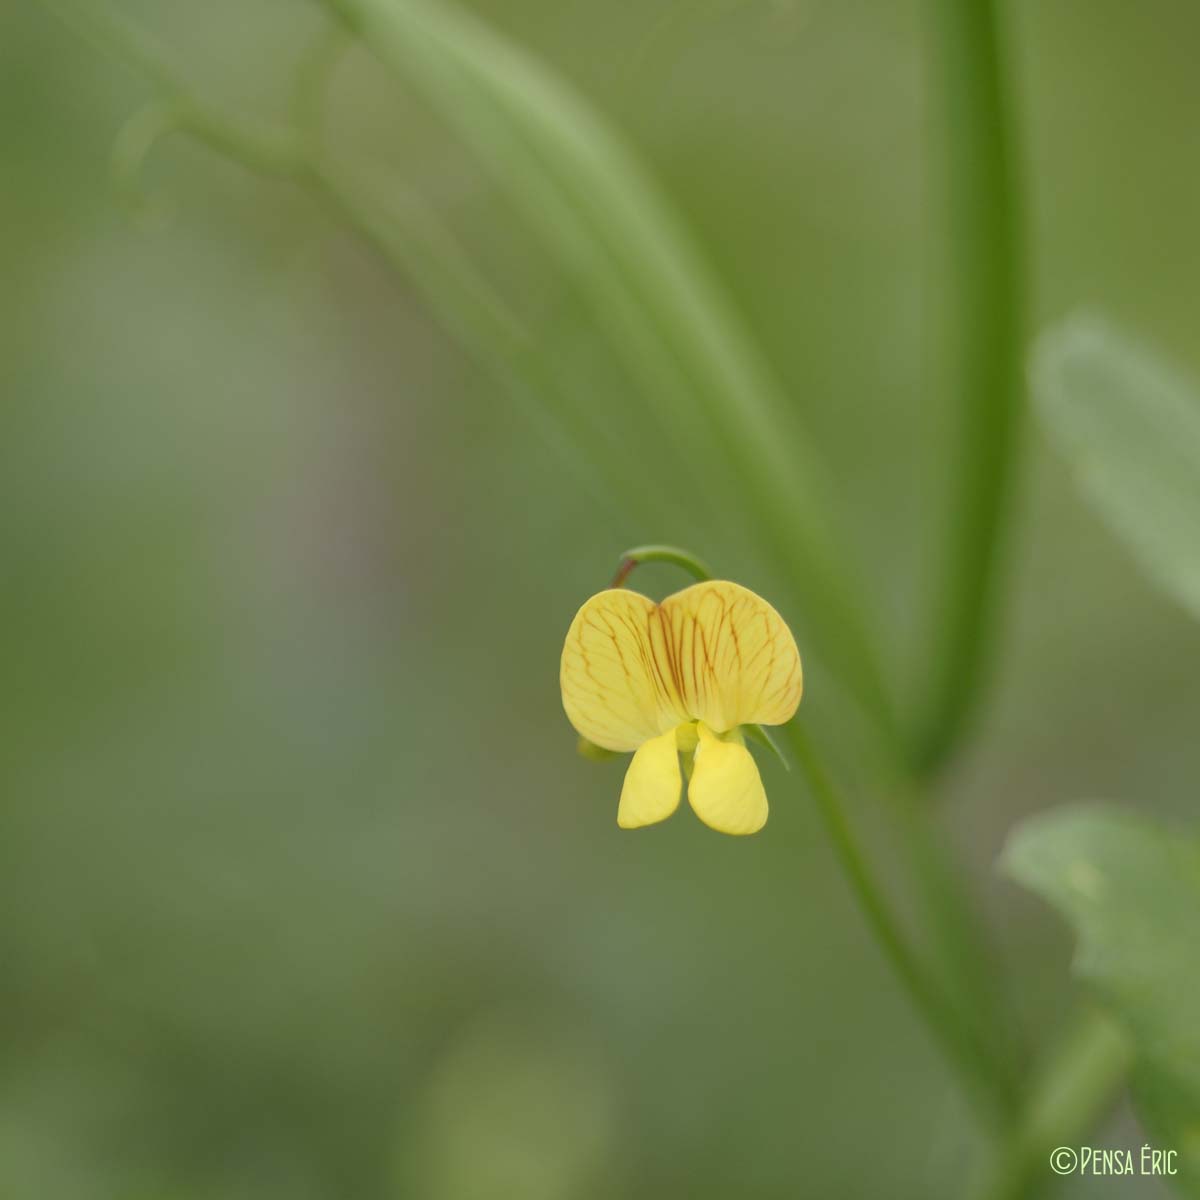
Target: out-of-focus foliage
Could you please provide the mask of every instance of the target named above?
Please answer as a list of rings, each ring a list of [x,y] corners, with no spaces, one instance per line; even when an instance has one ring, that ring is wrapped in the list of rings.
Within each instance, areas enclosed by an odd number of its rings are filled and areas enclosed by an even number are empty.
[[[468,1200],[485,1181],[557,1200],[774,1200],[785,1195],[959,1197],[977,1142],[956,1090],[852,910],[795,779],[763,758],[773,808],[768,835],[731,845],[689,820],[626,836],[613,823],[623,763],[581,763],[558,697],[557,660],[571,613],[610,578],[619,550],[658,538],[686,545],[769,598],[799,628],[805,583],[763,553],[743,524],[743,492],[725,459],[690,460],[691,430],[650,409],[579,284],[448,125],[358,49],[335,72],[327,117],[330,142],[437,212],[529,330],[543,366],[616,468],[605,475],[524,418],[371,252],[294,186],[259,179],[180,138],[157,147],[142,176],[171,219],[149,230],[130,222],[108,183],[113,137],[151,91],[27,3],[0,5],[0,372],[0,517],[5,734],[0,746],[0,1192],[17,1197],[194,1200]],[[910,4],[512,0],[473,11],[578,88],[621,132],[665,194],[778,378],[785,430],[802,424],[832,481],[850,554],[865,563],[891,676],[911,682],[925,670],[911,636],[957,401],[928,387],[926,314],[938,287],[942,212],[930,189],[921,13]],[[1031,1041],[1051,1036],[1071,1005],[1063,932],[991,868],[1013,820],[1070,794],[1118,794],[1164,815],[1195,811],[1200,631],[1144,584],[1070,487],[1058,459],[1034,447],[1014,550],[1017,598],[978,748],[947,780],[948,830],[1020,976],[1018,1022]],[[1009,38],[1028,158],[1037,322],[1089,304],[1154,334],[1193,371],[1200,165],[1186,153],[1200,101],[1200,11],[1172,0],[1017,0]],[[158,31],[195,87],[240,114],[282,121],[319,14],[291,0],[130,0],[123,10]],[[836,680],[805,638],[806,712],[845,777],[869,776],[861,731],[840,719]],[[1124,1113],[1094,1133],[1098,1144],[1139,1146],[1145,1133]],[[856,815],[892,863],[896,834],[866,801]],[[680,586],[671,568],[644,566],[637,586],[656,596]],[[1112,1196],[1104,1179],[1079,1181],[1077,1196]],[[1132,1180],[1122,1195],[1159,1197],[1155,1184]]]
[[[1200,394],[1176,371],[1111,327],[1095,320],[1077,319],[1044,337],[1034,364],[1033,379],[1042,418],[1058,442],[1087,498],[1125,541],[1153,580],[1200,619]]]
[[[733,528],[790,574],[798,608],[811,622],[814,644],[861,700],[884,705],[882,674],[864,617],[868,606],[846,563],[852,559],[831,506],[824,466],[790,413],[777,379],[674,211],[618,134],[565,80],[466,12],[444,3],[338,0],[338,5],[385,63],[417,86],[519,209],[541,248],[549,253],[578,290],[614,363],[623,364],[634,386],[630,395],[611,396],[591,422],[603,427],[619,404],[668,432],[639,489],[642,518],[655,520],[670,510],[670,499],[659,475],[665,457],[678,458],[691,477],[739,492],[737,511],[722,510],[714,520]],[[586,458],[613,457],[617,471],[631,448],[596,437],[579,447]],[[579,402],[568,394],[550,407],[561,409]]]
[[[1200,843],[1123,810],[1101,807],[1060,809],[1028,820],[1015,831],[1004,853],[1004,867],[1014,878],[1052,903],[1071,924],[1080,941],[1072,969],[1130,1031],[1136,1052],[1135,1085],[1138,1105],[1159,1148],[1177,1151],[1179,1177],[1174,1181],[1191,1195],[1200,1195],[1200,1025],[1196,1018],[1196,998],[1200,993],[1200,959],[1195,950],[1200,921]]]

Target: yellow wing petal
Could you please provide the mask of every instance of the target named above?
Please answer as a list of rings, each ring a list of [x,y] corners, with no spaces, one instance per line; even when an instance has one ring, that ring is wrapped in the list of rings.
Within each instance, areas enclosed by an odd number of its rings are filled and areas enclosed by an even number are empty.
[[[702,722],[698,728],[700,741],[695,754],[693,771],[688,790],[689,803],[702,821],[713,829],[726,834],[743,835],[758,832],[768,820],[768,804],[757,766],[750,753],[740,741],[721,741]]]
[[[617,821],[620,828],[631,829],[662,821],[671,815],[678,806],[682,783],[675,733],[673,729],[644,743],[633,756],[626,774],[619,805]]]
[[[656,652],[664,659],[664,673],[672,680],[686,714],[707,724],[712,729],[723,733],[742,724],[782,725],[794,715],[802,693],[802,671],[799,653],[791,631],[776,610],[754,592],[730,581],[707,581],[692,586],[664,600],[658,612],[663,638],[655,643]]]
[[[686,719],[671,677],[663,673],[656,645],[664,640],[656,605],[646,597],[626,589],[612,589],[594,595],[580,608],[568,632],[562,654],[560,674],[564,711],[577,732],[597,745],[613,751],[631,751]]]

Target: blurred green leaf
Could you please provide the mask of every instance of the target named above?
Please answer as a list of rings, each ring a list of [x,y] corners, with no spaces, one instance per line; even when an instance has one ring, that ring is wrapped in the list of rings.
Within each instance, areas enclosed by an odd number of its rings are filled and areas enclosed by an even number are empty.
[[[1041,417],[1074,469],[1082,489],[1095,508],[1129,546],[1151,579],[1200,619],[1200,394],[1187,379],[1151,352],[1097,319],[1077,318],[1042,338],[1035,357],[1033,383]]]
[[[1135,1046],[1134,1091],[1138,1111],[1163,1150],[1178,1150],[1178,1183],[1192,1194],[1200,1195],[1200,1024],[1196,1016],[1200,993],[1200,842],[1157,826],[1129,812],[1100,806],[1077,806],[1028,819],[1012,834],[1001,860],[1006,873],[1056,907],[1072,925],[1080,941],[1073,969],[1129,1032]]]

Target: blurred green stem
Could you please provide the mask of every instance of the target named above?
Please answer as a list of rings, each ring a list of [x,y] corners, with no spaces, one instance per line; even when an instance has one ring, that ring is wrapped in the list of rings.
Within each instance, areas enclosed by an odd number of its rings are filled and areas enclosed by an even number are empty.
[[[942,968],[945,985],[965,1024],[972,1028],[981,1044],[987,1047],[995,1071],[1015,1093],[1025,1057],[1011,1017],[1004,977],[996,958],[992,935],[950,846],[919,783],[901,774],[889,785],[893,798],[890,808],[900,826],[910,877],[914,885],[919,910]]]
[[[157,39],[103,3],[79,3],[74,0],[41,0],[41,4],[95,47],[142,75],[158,92],[156,99],[130,119],[114,146],[113,173],[117,187],[132,204],[144,160],[159,141],[176,132],[187,134],[221,155],[261,175],[289,180],[308,189],[414,285],[441,323],[509,395],[525,417],[596,496],[617,501],[638,486],[609,470],[609,459],[585,457],[577,448],[594,438],[595,430],[571,428],[575,407],[566,403],[555,405],[553,419],[547,418],[551,400],[561,391],[531,336],[514,318],[434,212],[391,182],[385,187],[333,160],[324,148],[322,136],[324,93],[337,58],[349,43],[341,26],[332,24],[301,66],[295,98],[296,129],[273,128],[224,110],[193,91]]]
[[[499,183],[587,298],[656,422],[666,430],[686,470],[719,460],[736,469],[751,516],[744,524],[791,573],[821,648],[885,735],[893,753],[901,746],[899,723],[879,652],[870,594],[859,582],[839,534],[822,462],[806,437],[780,437],[780,419],[791,410],[787,395],[667,201],[620,137],[565,81],[469,11],[451,3],[323,0],[391,74],[419,91]],[[707,479],[695,479],[695,504],[705,503]]]
[[[1059,1043],[1034,1084],[1020,1120],[970,1194],[978,1200],[1024,1200],[1045,1190],[1056,1179],[1048,1155],[1058,1146],[1077,1147],[1098,1118],[1113,1103],[1131,1063],[1131,1051],[1127,1040],[1108,1018],[1097,1012],[1085,1012]]]
[[[1005,1073],[999,1070],[988,1046],[950,1000],[912,949],[894,916],[886,895],[878,884],[850,824],[841,797],[801,725],[794,720],[784,728],[795,757],[806,778],[840,864],[874,936],[928,1028],[962,1078],[984,1116],[994,1124],[1005,1125],[1014,1113],[1016,1100]]]
[[[822,650],[897,751],[903,738],[878,647],[869,591],[859,583],[839,533],[820,458],[798,430],[781,438],[778,423],[791,409],[787,395],[671,207],[617,133],[566,82],[477,17],[449,3],[324,0],[324,4],[394,77],[415,88],[454,129],[508,194],[596,312],[612,348],[638,386],[639,399],[683,471],[692,474],[693,507],[709,503],[708,471],[727,463],[740,477],[753,518],[739,529],[722,506],[713,504],[705,519],[730,523],[729,533],[753,534],[791,573]],[[312,184],[424,289],[455,332],[465,327],[488,368],[504,381],[516,380],[526,410],[550,374],[526,344],[510,352],[511,330],[501,307],[475,304],[480,288],[472,286],[465,314],[456,310],[456,289],[468,264],[459,256],[447,281],[438,254],[446,232],[430,244],[397,231],[394,215],[338,168],[337,173],[304,135],[316,125],[311,107],[301,109],[300,130],[277,139],[203,105],[188,103],[178,125],[250,166]],[[186,99],[152,40],[100,6],[44,0],[47,5],[143,70],[169,98]],[[649,510],[658,514],[673,501],[659,489]],[[654,479],[633,471],[637,487],[654,493]],[[559,383],[554,399],[578,410]],[[574,426],[585,424],[586,413],[573,412]]]
[[[970,719],[987,667],[994,635],[1004,535],[1019,439],[1022,365],[1022,251],[1016,179],[1000,41],[997,0],[927,0],[934,102],[944,125],[946,152],[946,206],[953,376],[950,384],[960,431],[942,560],[938,565],[927,650],[928,689],[915,733],[914,762],[922,773],[933,773],[956,747]]]

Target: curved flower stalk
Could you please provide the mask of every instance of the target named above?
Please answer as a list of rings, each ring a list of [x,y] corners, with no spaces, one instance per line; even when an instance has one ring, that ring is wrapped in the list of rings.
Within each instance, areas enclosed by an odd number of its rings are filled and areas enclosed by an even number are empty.
[[[634,752],[624,782],[616,818],[621,828],[635,828],[665,820],[677,809],[686,772],[690,805],[705,824],[725,834],[754,834],[767,822],[768,802],[758,769],[744,739],[743,726],[785,724],[795,714],[803,687],[801,657],[789,628],[772,605],[745,587],[728,581],[712,580],[692,585],[658,604],[637,592],[616,588],[593,595],[578,611],[565,638],[560,674],[564,710],[575,729],[590,742],[613,752]]]

